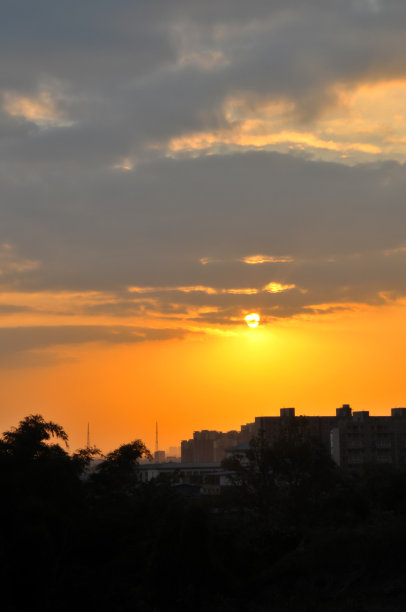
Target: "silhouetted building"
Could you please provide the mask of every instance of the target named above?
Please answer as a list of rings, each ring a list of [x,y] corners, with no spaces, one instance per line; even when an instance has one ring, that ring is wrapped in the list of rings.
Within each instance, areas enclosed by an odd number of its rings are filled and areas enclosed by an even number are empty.
[[[191,440],[185,440],[181,441],[181,462],[184,463],[189,463],[194,461],[194,448],[193,439],[189,439]]]
[[[331,432],[331,454],[336,463],[345,469],[356,470],[362,465],[370,463],[382,463],[391,464],[398,467],[406,468],[406,408],[393,408],[390,416],[370,416],[368,411],[355,412],[339,419],[336,426]]]
[[[262,433],[271,444],[280,437],[282,432],[290,423],[294,423],[296,427],[302,429],[302,434],[307,437],[321,443],[326,449],[330,450],[330,433],[337,423],[337,416],[295,416],[295,407],[280,408],[280,416],[255,417],[254,431],[255,435]],[[337,410],[338,414],[343,408],[351,410],[347,404]]]
[[[239,434],[238,439],[239,437],[239,443],[249,443],[255,434],[255,423],[247,423],[249,424],[242,425]]]
[[[219,437],[220,433],[216,431],[203,430],[194,432],[193,437],[193,445],[194,461],[198,463],[207,462],[214,462],[214,444],[215,440]]]
[[[193,439],[181,441],[181,459],[182,463],[189,462],[193,462],[200,463],[205,462],[222,461],[226,456],[226,450],[236,444],[240,441],[240,433],[236,431],[231,431],[224,433],[216,431],[203,430],[201,431],[195,431],[193,435]]]
[[[360,466],[370,463],[388,463],[398,467],[406,467],[406,408],[393,408],[390,416],[370,416],[369,411],[357,411],[353,412],[349,404],[344,404],[336,410],[336,416],[314,416],[296,417],[294,408],[281,408],[279,417],[256,417],[255,422],[255,434],[262,432],[271,443],[278,438],[289,419],[297,426],[301,426],[305,436],[322,444],[330,453],[335,462],[344,469],[357,470]]]
[[[226,458],[236,457],[240,460],[242,465],[246,465],[248,462],[248,454],[251,448],[249,442],[243,442],[236,445],[226,450]]]
[[[163,479],[174,484],[192,485],[197,486],[202,489],[203,494],[211,494],[220,492],[220,487],[229,484],[225,474],[219,462],[190,462],[186,463],[152,463],[139,465],[137,472],[140,482],[148,482],[158,478]]]
[[[344,469],[355,470],[366,463],[389,463],[398,467],[406,467],[406,408],[393,408],[390,416],[370,416],[368,411],[352,411],[350,404],[343,404],[336,412],[336,416],[296,416],[294,407],[280,408],[280,416],[266,416],[256,417],[254,422],[241,426],[241,432],[233,431],[226,433],[205,430],[194,433],[193,439],[182,441],[181,449],[182,463],[196,463],[220,461],[228,455],[245,456],[249,448],[249,442],[255,436],[262,434],[271,445],[280,437],[284,430],[294,430],[303,437],[323,445],[338,465]]]
[[[158,450],[154,452],[154,460],[157,462],[161,462],[165,461],[165,455],[166,455],[165,451],[161,450]]]
[[[223,460],[226,456],[226,450],[238,443],[239,439],[239,433],[236,431],[229,431],[229,432],[222,434],[215,440],[213,444],[214,448],[214,460],[219,462]]]

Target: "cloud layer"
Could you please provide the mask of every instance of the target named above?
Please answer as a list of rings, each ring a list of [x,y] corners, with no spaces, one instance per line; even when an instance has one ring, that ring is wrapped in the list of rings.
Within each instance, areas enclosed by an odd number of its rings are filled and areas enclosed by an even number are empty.
[[[399,1],[360,0],[293,2],[238,1],[187,2],[183,0],[143,2],[81,2],[78,7],[47,1],[4,2],[0,44],[1,56],[9,58],[0,78],[0,285],[3,291],[0,312],[6,326],[23,314],[27,325],[46,325],[47,317],[72,316],[97,326],[127,319],[144,327],[177,327],[235,325],[249,311],[260,310],[268,321],[362,304],[381,304],[406,296],[405,186],[406,122],[403,111],[406,88],[406,7]],[[65,293],[64,313],[51,297]],[[77,297],[97,292],[98,300]],[[79,336],[92,342],[92,334]]]

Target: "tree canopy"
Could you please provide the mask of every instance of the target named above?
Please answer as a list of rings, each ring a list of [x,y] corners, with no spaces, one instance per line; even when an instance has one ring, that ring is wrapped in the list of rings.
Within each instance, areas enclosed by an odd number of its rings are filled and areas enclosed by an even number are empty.
[[[68,448],[68,436],[63,427],[51,421],[46,421],[40,414],[31,414],[20,421],[19,425],[3,433],[0,450],[4,453],[8,453],[25,459],[32,459],[37,456],[46,451],[48,447],[46,443],[52,437],[63,441]]]

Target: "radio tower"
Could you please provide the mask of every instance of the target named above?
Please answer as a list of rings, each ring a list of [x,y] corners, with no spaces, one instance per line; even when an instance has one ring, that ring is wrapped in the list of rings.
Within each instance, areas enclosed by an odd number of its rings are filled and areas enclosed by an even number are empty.
[[[87,429],[87,447],[89,450],[90,446],[90,425],[88,422]]]
[[[156,453],[159,449],[158,436],[158,423],[156,420],[156,432],[155,447],[155,451]]]

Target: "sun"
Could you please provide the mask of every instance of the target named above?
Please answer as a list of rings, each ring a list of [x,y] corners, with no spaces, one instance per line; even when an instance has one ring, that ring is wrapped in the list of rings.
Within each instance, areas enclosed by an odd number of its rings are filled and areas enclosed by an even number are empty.
[[[252,328],[254,328],[258,326],[259,324],[260,318],[259,314],[255,313],[251,313],[245,316],[245,320],[248,326]]]

